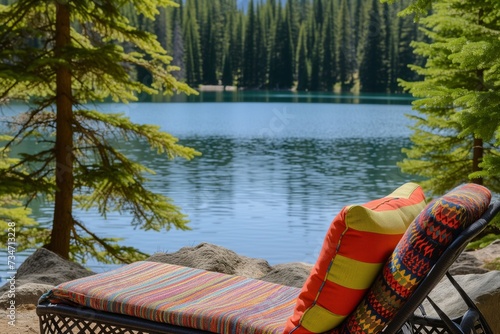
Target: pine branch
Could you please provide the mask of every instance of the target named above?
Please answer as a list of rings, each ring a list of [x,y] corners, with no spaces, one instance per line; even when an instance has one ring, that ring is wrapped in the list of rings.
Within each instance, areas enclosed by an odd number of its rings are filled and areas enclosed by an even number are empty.
[[[81,229],[91,237],[93,241],[97,242],[99,246],[103,248],[106,252],[106,257],[111,257],[122,263],[131,263],[139,258],[143,259],[149,255],[134,248],[132,249],[129,247],[114,247],[106,241],[106,239],[101,238],[92,232],[88,229],[81,223],[76,220],[73,220],[73,224]],[[73,227],[73,237],[76,243],[85,243],[86,240],[80,237],[75,229]],[[86,244],[89,248],[95,252],[95,245]],[[136,254],[131,258],[131,252],[132,251]],[[105,260],[102,257],[101,260]]]

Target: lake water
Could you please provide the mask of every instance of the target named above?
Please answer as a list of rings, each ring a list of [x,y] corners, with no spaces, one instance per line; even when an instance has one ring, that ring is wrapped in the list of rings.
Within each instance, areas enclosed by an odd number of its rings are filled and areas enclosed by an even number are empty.
[[[181,139],[182,144],[195,148],[204,155],[191,161],[178,159],[170,161],[165,157],[156,155],[140,142],[122,143],[122,150],[158,173],[151,177],[149,185],[152,190],[170,196],[190,219],[190,231],[143,231],[130,226],[131,217],[124,214],[110,214],[106,221],[95,212],[76,212],[75,216],[101,237],[124,237],[123,244],[132,245],[147,253],[176,251],[182,247],[207,242],[226,247],[242,255],[266,259],[272,264],[300,261],[313,263],[320,250],[325,233],[333,218],[344,205],[363,202],[386,195],[405,182],[414,181],[413,177],[401,173],[396,163],[405,157],[400,150],[410,145],[409,138],[411,121],[404,114],[413,113],[409,104],[378,104],[278,102],[200,103],[179,103],[100,104],[98,109],[108,112],[123,112],[135,122],[155,124]],[[35,217],[43,224],[51,221],[51,204],[38,203],[33,208]],[[91,262],[87,265],[95,271],[103,271],[112,267]],[[18,255],[21,259],[30,251]],[[0,262],[0,270],[6,267]]]

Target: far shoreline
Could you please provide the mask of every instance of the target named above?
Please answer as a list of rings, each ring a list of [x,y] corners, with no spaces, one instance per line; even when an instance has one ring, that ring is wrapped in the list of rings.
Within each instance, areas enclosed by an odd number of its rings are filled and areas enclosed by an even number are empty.
[[[238,87],[234,86],[214,85],[200,85],[197,89],[198,91],[203,92],[220,92],[229,91],[233,92],[238,90]]]

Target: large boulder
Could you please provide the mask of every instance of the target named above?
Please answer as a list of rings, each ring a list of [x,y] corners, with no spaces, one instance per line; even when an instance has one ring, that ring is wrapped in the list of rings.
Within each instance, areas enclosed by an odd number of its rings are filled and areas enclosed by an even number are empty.
[[[476,257],[479,261],[483,263],[483,264],[492,262],[500,258],[500,239],[494,241],[486,247],[477,250],[471,251],[469,253]]]
[[[39,283],[53,285],[83,277],[89,276],[95,274],[95,273],[74,262],[69,261],[54,253],[44,248],[40,248],[24,261],[17,271],[16,280],[19,286],[25,283]]]
[[[150,261],[166,263],[218,272],[227,274],[243,276],[253,278],[260,278],[270,271],[271,267],[267,261],[260,259],[256,259],[242,256],[226,248],[207,243],[202,243],[194,247],[182,247],[179,251],[172,253],[156,253],[146,260]]]
[[[76,263],[67,260],[44,248],[40,248],[25,260],[18,269],[14,280],[8,280],[6,284],[0,288],[0,305],[10,302],[9,292],[15,291],[15,299],[16,305],[31,304],[36,304],[39,297],[56,284],[95,274]]]
[[[458,258],[455,262],[450,268],[449,270],[452,275],[480,274],[488,272],[489,270],[483,267],[484,263],[477,258],[473,253],[469,252],[463,252]]]
[[[312,265],[300,262],[280,264],[273,266],[270,272],[263,276],[258,279],[274,283],[295,287],[302,287],[307,278],[310,274],[311,268],[312,270]]]
[[[477,274],[481,274],[490,271],[486,266],[490,263],[500,258],[500,240],[496,240],[488,246],[481,249],[470,251],[466,251],[462,253],[451,267],[449,272],[454,275]]]
[[[468,295],[476,304],[486,319],[489,325],[492,327],[493,333],[500,333],[500,320],[499,316],[500,304],[500,271],[491,271],[484,274],[473,274],[454,276],[455,279]],[[435,303],[443,310],[452,317],[463,315],[467,308],[465,304],[458,293],[445,277],[429,295]],[[427,314],[437,316],[431,305],[425,301],[424,306]]]
[[[52,285],[36,283],[27,283],[15,288],[15,298],[7,291],[3,293],[0,297],[0,307],[7,308],[10,304],[13,299],[16,306],[33,304],[36,305],[41,295],[45,293],[50,290],[53,286]]]
[[[147,259],[149,261],[160,262],[190,267],[228,274],[249,277],[279,284],[297,287],[301,287],[309,275],[312,265],[304,263],[293,263],[279,264],[271,267],[267,261],[260,259],[245,257],[223,247],[207,243],[202,243],[194,247],[185,247],[174,253],[157,253]]]

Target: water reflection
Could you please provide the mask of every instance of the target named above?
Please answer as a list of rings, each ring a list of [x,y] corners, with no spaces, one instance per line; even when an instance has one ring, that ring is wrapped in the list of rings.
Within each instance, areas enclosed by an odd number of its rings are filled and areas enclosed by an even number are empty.
[[[361,203],[388,193],[410,179],[399,171],[395,163],[402,159],[401,148],[410,145],[406,138],[362,138],[319,140],[298,138],[277,140],[259,139],[244,139],[221,137],[190,137],[182,142],[202,152],[203,156],[190,162],[180,160],[168,161],[155,156],[137,143],[140,159],[153,162],[150,167],[159,172],[152,179],[152,188],[173,198],[190,217],[193,231],[187,232],[171,231],[162,235],[150,234],[142,239],[136,232],[133,239],[136,245],[149,252],[164,249],[175,250],[181,247],[209,241],[252,256],[261,257],[275,263],[294,261],[314,261],[318,247],[331,220],[344,204]]]
[[[202,91],[197,95],[192,95],[188,96],[184,95],[164,96],[163,95],[153,96],[145,95],[140,97],[140,102],[263,102],[267,103],[274,102],[313,103],[321,103],[378,104],[399,105],[397,104],[409,105],[414,100],[412,96],[408,94],[364,94],[342,93],[295,92],[289,91],[275,92],[277,91]]]

